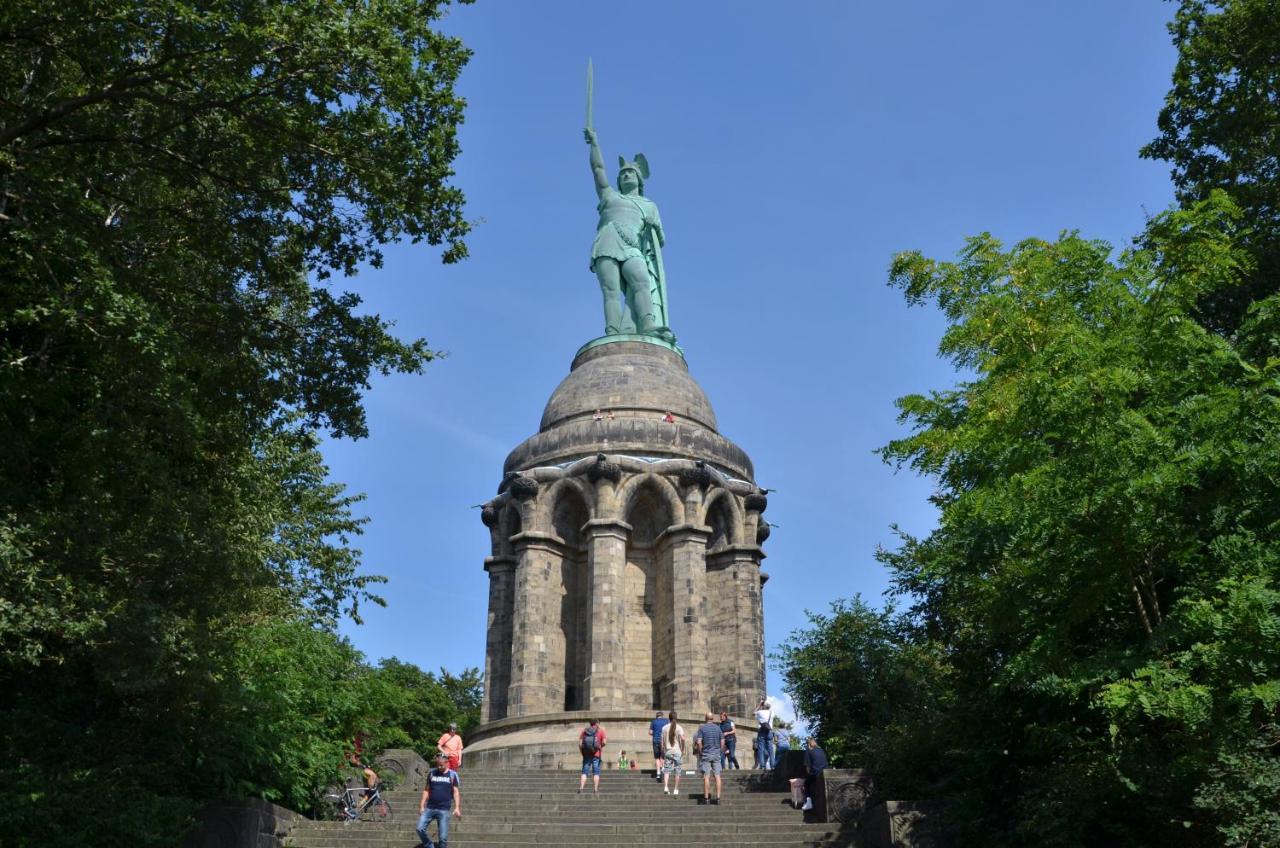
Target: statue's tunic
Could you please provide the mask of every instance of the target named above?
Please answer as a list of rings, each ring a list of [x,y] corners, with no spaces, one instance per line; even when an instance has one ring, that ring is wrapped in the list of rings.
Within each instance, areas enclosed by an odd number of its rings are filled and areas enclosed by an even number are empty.
[[[596,235],[592,247],[590,265],[593,271],[597,258],[609,258],[621,263],[632,258],[644,258],[641,248],[641,237],[645,226],[649,225],[661,232],[661,225],[656,204],[641,195],[624,195],[612,188],[605,188],[597,208],[600,216]]]

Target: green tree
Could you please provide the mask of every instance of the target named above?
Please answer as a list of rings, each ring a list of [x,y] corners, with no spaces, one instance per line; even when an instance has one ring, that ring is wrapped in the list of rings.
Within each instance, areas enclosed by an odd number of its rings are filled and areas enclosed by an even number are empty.
[[[859,596],[850,601],[833,602],[829,615],[808,613],[809,626],[793,633],[774,656],[799,714],[807,717],[810,732],[818,737],[835,766],[869,769],[875,775],[880,789],[894,797],[926,797],[939,791],[938,783],[947,778],[946,740],[939,736],[938,718],[944,711],[953,683],[943,654],[927,641],[916,640],[909,623],[889,608],[879,611],[871,609]]]
[[[972,238],[957,262],[937,262],[909,252],[895,259],[891,277],[912,303],[936,302],[951,322],[939,349],[973,377],[953,389],[905,397],[898,404],[915,432],[884,449],[885,458],[938,479],[939,528],[881,556],[893,571],[896,591],[913,599],[914,639],[944,646],[955,684],[948,731],[957,742],[958,791],[975,834],[1007,844],[1213,845],[1240,823],[1232,807],[1194,803],[1227,783],[1211,777],[1251,747],[1280,704],[1280,584],[1280,359],[1256,352],[1273,349],[1277,295],[1254,304],[1232,343],[1193,320],[1204,297],[1234,286],[1252,270],[1250,252],[1241,245],[1241,212],[1223,194],[1153,220],[1139,246],[1114,258],[1108,245],[1069,234],[1052,243],[1028,239],[1007,252],[990,236]]]
[[[243,2],[205,6],[158,0],[48,3],[20,0],[0,6],[0,323],[0,666],[1,778],[20,800],[0,811],[0,827],[21,845],[81,844],[136,815],[124,798],[158,823],[134,842],[169,846],[197,801],[233,787],[226,768],[209,767],[196,705],[232,704],[255,668],[245,654],[257,634],[276,625],[299,667],[322,652],[322,636],[286,638],[294,627],[327,629],[375,597],[350,544],[363,522],[350,512],[355,500],[330,481],[316,449],[318,431],[359,438],[367,430],[360,398],[374,372],[416,372],[434,356],[422,340],[399,340],[381,316],[358,313],[359,297],[329,288],[328,277],[381,263],[380,244],[400,238],[442,246],[446,262],[465,256],[462,194],[449,183],[463,105],[452,87],[469,54],[461,43],[432,29],[447,7],[435,0]],[[216,754],[266,797],[297,797],[319,758],[295,755],[292,718],[220,732],[231,747]],[[106,800],[74,816],[49,815],[91,795]],[[287,764],[267,768],[261,756],[274,738]],[[250,708],[217,720],[255,722]]]
[[[470,667],[457,676],[442,668],[438,676],[395,658],[382,660],[370,676],[371,683],[379,687],[379,696],[371,701],[367,722],[371,727],[375,747],[409,747],[430,761],[436,751],[438,740],[450,723],[456,722],[465,741],[469,733],[479,722],[479,707],[481,691],[481,676],[478,669]]]
[[[1244,318],[1251,303],[1280,289],[1280,2],[1276,0],[1183,0],[1169,29],[1179,53],[1171,87],[1158,120],[1160,135],[1142,150],[1143,157],[1170,161],[1179,199],[1185,207],[1205,198],[1215,189],[1226,190],[1244,211],[1253,228],[1242,240],[1254,255],[1256,269],[1233,287],[1207,294],[1197,314],[1199,319],[1220,332],[1232,333]]]

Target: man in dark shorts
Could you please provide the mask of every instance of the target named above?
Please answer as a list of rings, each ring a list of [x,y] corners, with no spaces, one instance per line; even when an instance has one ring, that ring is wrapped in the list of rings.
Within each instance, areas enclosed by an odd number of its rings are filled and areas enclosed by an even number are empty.
[[[662,733],[669,720],[658,710],[650,726],[652,740],[653,752],[655,759],[655,776],[658,781],[662,781],[664,763],[663,758]]]

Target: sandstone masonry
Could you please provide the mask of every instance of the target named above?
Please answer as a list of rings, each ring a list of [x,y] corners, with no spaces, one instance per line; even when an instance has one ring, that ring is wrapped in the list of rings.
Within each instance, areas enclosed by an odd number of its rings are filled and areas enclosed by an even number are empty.
[[[576,727],[589,714],[609,721],[610,750],[648,750],[647,723],[655,710],[678,710],[684,723],[694,725],[707,708],[747,716],[764,689],[762,544],[770,529],[762,516],[767,503],[746,453],[719,434],[709,400],[689,374],[683,356],[666,345],[621,341],[584,348],[547,404],[540,431],[510,453],[497,497],[484,504],[481,517],[491,534],[491,551],[484,564],[490,580],[482,728],[467,744],[470,765],[577,768]]]

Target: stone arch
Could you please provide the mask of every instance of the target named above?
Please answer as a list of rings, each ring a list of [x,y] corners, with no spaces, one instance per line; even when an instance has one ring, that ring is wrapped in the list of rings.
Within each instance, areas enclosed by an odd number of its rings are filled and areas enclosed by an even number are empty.
[[[521,512],[518,504],[510,499],[500,512],[497,524],[496,541],[496,554],[502,556],[514,556],[514,549],[510,538],[523,531]]]
[[[619,502],[624,506],[622,519],[632,527],[626,542],[622,592],[624,607],[624,706],[636,709],[662,708],[671,677],[663,648],[669,640],[670,615],[664,600],[669,592],[672,552],[665,533],[668,528],[681,521],[683,511],[675,489],[666,479],[654,474],[644,474],[632,479]]]
[[[742,537],[742,514],[735,497],[725,489],[717,489],[708,499],[702,513],[702,523],[711,528],[711,534],[707,542],[707,552],[711,553],[732,545],[740,544]]]
[[[535,527],[558,536],[568,544],[575,545],[580,544],[581,524],[571,530],[572,539],[560,531],[568,527],[563,524],[565,504],[572,500],[580,501],[586,513],[583,524],[594,515],[596,499],[594,489],[578,479],[565,477],[557,481],[540,494],[536,511]]]
[[[558,537],[562,542],[553,558],[553,590],[556,595],[551,609],[558,619],[558,632],[549,635],[548,641],[554,653],[559,654],[556,664],[563,674],[561,685],[564,711],[584,710],[585,704],[590,615],[587,543],[583,528],[590,518],[588,501],[582,486],[573,480],[561,479],[547,491],[545,516],[540,521],[539,528]]]
[[[681,523],[684,517],[683,504],[675,487],[667,478],[650,472],[646,472],[631,477],[622,484],[617,495],[617,503],[621,506],[621,516],[624,521],[633,510],[635,498],[646,488],[665,502],[670,513],[672,524]]]

